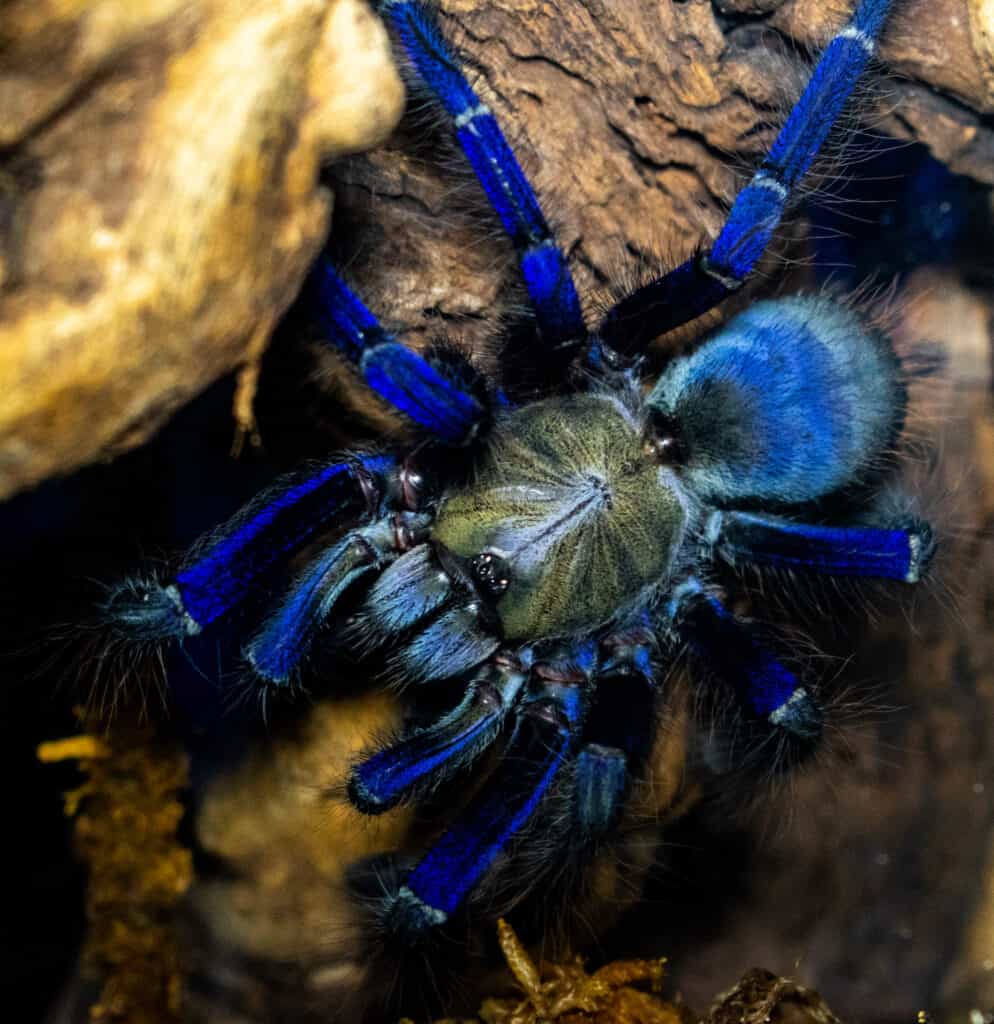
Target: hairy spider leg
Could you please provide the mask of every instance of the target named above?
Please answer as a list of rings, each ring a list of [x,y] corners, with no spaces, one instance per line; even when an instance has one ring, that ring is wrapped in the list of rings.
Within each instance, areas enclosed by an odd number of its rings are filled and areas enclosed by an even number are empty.
[[[446,446],[462,446],[471,443],[488,417],[485,389],[467,387],[468,383],[480,384],[481,379],[465,359],[455,366],[451,355],[444,361],[426,359],[399,342],[382,328],[372,313],[346,284],[327,260],[323,258],[313,269],[310,281],[320,320],[327,337],[342,355],[359,369],[367,386]]]
[[[419,861],[384,907],[384,922],[390,930],[413,941],[450,919],[490,870],[502,851],[534,814],[573,751],[583,721],[586,689],[596,661],[596,645],[586,643],[566,663],[535,665],[531,692],[516,709],[514,729],[496,769],[451,826]]]
[[[357,643],[378,646],[396,644],[388,666],[396,681],[402,683],[423,683],[463,674],[485,661],[501,645],[478,595],[455,572],[450,574],[439,561],[434,545],[425,543],[408,552],[391,565],[374,583],[353,623],[351,633]]]
[[[717,557],[733,566],[748,564],[842,576],[894,579],[912,583],[919,582],[934,553],[935,545],[930,524],[915,519],[904,529],[888,529],[859,526],[836,527],[805,524],[778,517],[742,512],[718,512],[711,513],[705,528],[705,538],[709,557]]]
[[[444,39],[431,8],[414,0],[380,0],[379,8],[393,26],[416,72],[451,118],[459,144],[515,248],[542,337],[552,350],[565,349],[568,355],[587,336],[579,298],[565,258],[556,245],[533,190],[490,109],[479,99],[461,71],[458,59]]]
[[[756,719],[789,735],[800,752],[813,750],[821,736],[823,717],[819,703],[793,672],[780,662],[747,625],[735,617],[713,593],[709,592],[699,580],[692,577],[676,589],[668,604],[667,613],[675,633],[718,679],[731,688],[742,707]]]
[[[650,751],[656,724],[655,706],[657,695],[652,657],[655,644],[645,613],[635,628],[611,635],[602,642],[603,657],[596,676],[596,686],[586,721],[584,744],[577,756],[572,789],[575,823],[579,833],[579,842],[574,848],[584,849],[606,836],[616,824],[629,790],[632,777],[641,769]]]
[[[264,624],[260,632],[247,647],[245,654],[256,674],[268,682],[282,684],[289,682],[307,653],[318,630],[328,619],[338,601],[359,580],[380,570],[401,552],[426,538],[432,517],[423,513],[402,512],[384,517],[365,527],[351,532],[327,549],[307,567],[293,585],[277,610]]]
[[[339,520],[375,509],[387,487],[389,475],[397,468],[392,456],[356,456],[323,467],[304,476],[291,474],[257,497],[192,552],[173,581],[164,586],[154,579],[128,580],[110,595],[104,610],[110,626],[138,639],[178,639],[195,635],[257,593],[290,554]]]
[[[527,668],[519,658],[496,658],[471,680],[462,702],[432,725],[415,731],[357,764],[349,775],[348,792],[352,804],[363,813],[373,815],[385,812],[403,800],[419,799],[456,778],[471,767],[498,739],[508,714],[516,702],[527,679]]]
[[[876,51],[878,40],[893,0],[860,0],[850,21],[827,45],[804,91],[753,178],[737,196],[722,231],[707,254],[696,256],[621,300],[607,314],[598,332],[615,349],[629,353],[641,350],[656,337],[702,315],[740,287],[762,256],[780,221],[790,196],[810,167]]]

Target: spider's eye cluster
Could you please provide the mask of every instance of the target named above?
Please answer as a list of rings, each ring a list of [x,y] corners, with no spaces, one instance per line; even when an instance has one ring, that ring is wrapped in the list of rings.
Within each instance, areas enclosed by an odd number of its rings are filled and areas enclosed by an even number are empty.
[[[475,581],[482,590],[491,597],[496,599],[506,591],[510,582],[507,569],[503,559],[490,552],[483,552],[472,559],[470,563],[471,572]]]
[[[683,463],[686,458],[686,448],[676,419],[658,411],[652,411],[643,436],[642,452],[660,465],[673,465]]]

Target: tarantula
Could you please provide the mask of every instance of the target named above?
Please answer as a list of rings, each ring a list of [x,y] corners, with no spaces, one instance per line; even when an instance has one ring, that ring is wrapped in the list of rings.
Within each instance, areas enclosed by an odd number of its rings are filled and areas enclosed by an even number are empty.
[[[329,339],[375,392],[419,427],[422,439],[412,456],[373,450],[349,454],[277,484],[196,547],[171,581],[137,577],[114,590],[106,610],[116,629],[134,641],[183,640],[211,627],[253,601],[268,608],[243,653],[259,685],[290,687],[313,651],[332,645],[382,652],[390,680],[424,708],[445,683],[456,695],[448,711],[354,765],[348,793],[358,810],[377,815],[404,800],[423,801],[468,776],[488,774],[444,834],[381,898],[382,917],[390,931],[417,942],[456,913],[552,792],[569,805],[569,826],[549,844],[589,845],[612,831],[652,743],[662,666],[685,648],[716,679],[767,746],[805,756],[820,740],[823,715],[814,689],[780,660],[759,630],[728,611],[712,578],[715,565],[775,567],[806,573],[919,581],[935,548],[928,524],[908,516],[898,522],[874,501],[904,423],[905,374],[887,337],[844,303],[825,296],[797,296],[755,303],[689,353],[671,360],[651,389],[643,387],[639,357],[650,341],[710,310],[742,285],[766,249],[793,193],[830,133],[877,46],[891,0],[859,0],[851,20],[830,42],[766,158],[735,202],[711,249],[629,293],[591,330],[585,322],[569,267],[491,111],[474,94],[427,6],[412,0],[381,0],[380,9],[395,31],[414,70],[451,119],[457,140],[514,245],[534,314],[534,353],[558,384],[543,397],[520,400],[448,347],[417,354],[393,339],[327,261],[316,268],[312,286]],[[308,544],[319,551],[288,585],[281,577],[289,558]]]

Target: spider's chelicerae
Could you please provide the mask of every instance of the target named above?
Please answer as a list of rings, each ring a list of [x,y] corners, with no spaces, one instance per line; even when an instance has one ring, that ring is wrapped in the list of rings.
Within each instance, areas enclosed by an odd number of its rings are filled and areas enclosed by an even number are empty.
[[[707,312],[740,287],[763,254],[795,190],[834,127],[875,50],[891,0],[859,0],[850,21],[826,47],[803,94],[709,250],[626,295],[592,329],[585,321],[568,266],[494,117],[469,86],[427,7],[412,0],[382,0],[380,6],[422,82],[448,114],[458,141],[516,250],[534,315],[534,358],[558,385],[543,397],[520,400],[509,382],[486,380],[462,355],[442,347],[420,355],[394,340],[329,264],[315,270],[315,290],[330,341],[380,397],[407,416],[423,436],[412,455],[377,450],[347,454],[276,485],[198,546],[172,580],[133,579],[114,591],[106,609],[115,629],[134,640],[182,640],[210,629],[249,604],[267,609],[243,653],[259,685],[290,686],[315,648],[336,644],[382,651],[390,678],[418,709],[453,694],[448,712],[416,727],[354,766],[347,788],[353,804],[370,815],[488,774],[446,831],[380,898],[385,926],[413,942],[453,917],[554,793],[563,827],[544,836],[549,855],[594,843],[614,827],[650,750],[665,664],[684,648],[736,705],[764,749],[803,756],[819,744],[823,718],[815,690],[781,660],[756,628],[732,615],[714,582],[716,565],[772,567],[806,573],[918,582],[934,550],[927,523],[894,518],[876,498],[903,425],[906,397],[902,369],[887,337],[841,301],[801,295],[755,303],[688,354],[671,360],[651,388],[641,378],[639,355],[653,339]],[[295,580],[283,581],[290,556],[330,535]]]

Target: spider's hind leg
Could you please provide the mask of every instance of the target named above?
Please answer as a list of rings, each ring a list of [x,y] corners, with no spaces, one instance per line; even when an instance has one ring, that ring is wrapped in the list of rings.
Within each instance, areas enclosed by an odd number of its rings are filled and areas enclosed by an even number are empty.
[[[916,583],[922,579],[935,552],[935,543],[929,523],[914,519],[902,528],[883,528],[867,526],[827,526],[806,524],[779,517],[732,511],[711,513],[705,529],[706,552],[709,558],[719,558],[731,566],[752,565],[836,576],[887,579]]]
[[[793,194],[836,125],[850,97],[876,51],[878,41],[892,6],[892,0],[859,0],[851,19],[826,46],[803,92],[754,177],[737,196],[722,230],[707,255],[695,257],[628,296],[609,311],[599,332],[611,346],[625,353],[639,352],[656,337],[704,314],[740,287],[765,252]]]
[[[602,641],[604,657],[600,665],[584,735],[585,742],[577,757],[573,783],[569,790],[573,805],[573,817],[577,831],[572,851],[574,857],[583,860],[598,843],[611,833],[621,814],[633,780],[643,769],[655,736],[657,691],[652,656],[655,646],[654,636],[647,623],[638,622],[630,628],[614,632]]]
[[[676,588],[667,610],[671,631],[719,682],[730,689],[760,743],[774,754],[766,768],[778,773],[808,758],[818,748],[823,730],[823,711],[811,689],[772,652],[754,628],[736,618],[714,594],[710,592],[694,577]],[[755,749],[750,742],[745,752],[745,763],[754,758]]]
[[[457,912],[491,870],[516,835],[528,824],[575,750],[583,721],[587,688],[595,666],[597,652],[594,644],[587,644],[561,661],[535,663],[526,695],[516,706],[514,727],[497,767],[456,819],[403,880],[402,884],[382,901],[380,915],[387,932],[408,946],[420,943]]]

